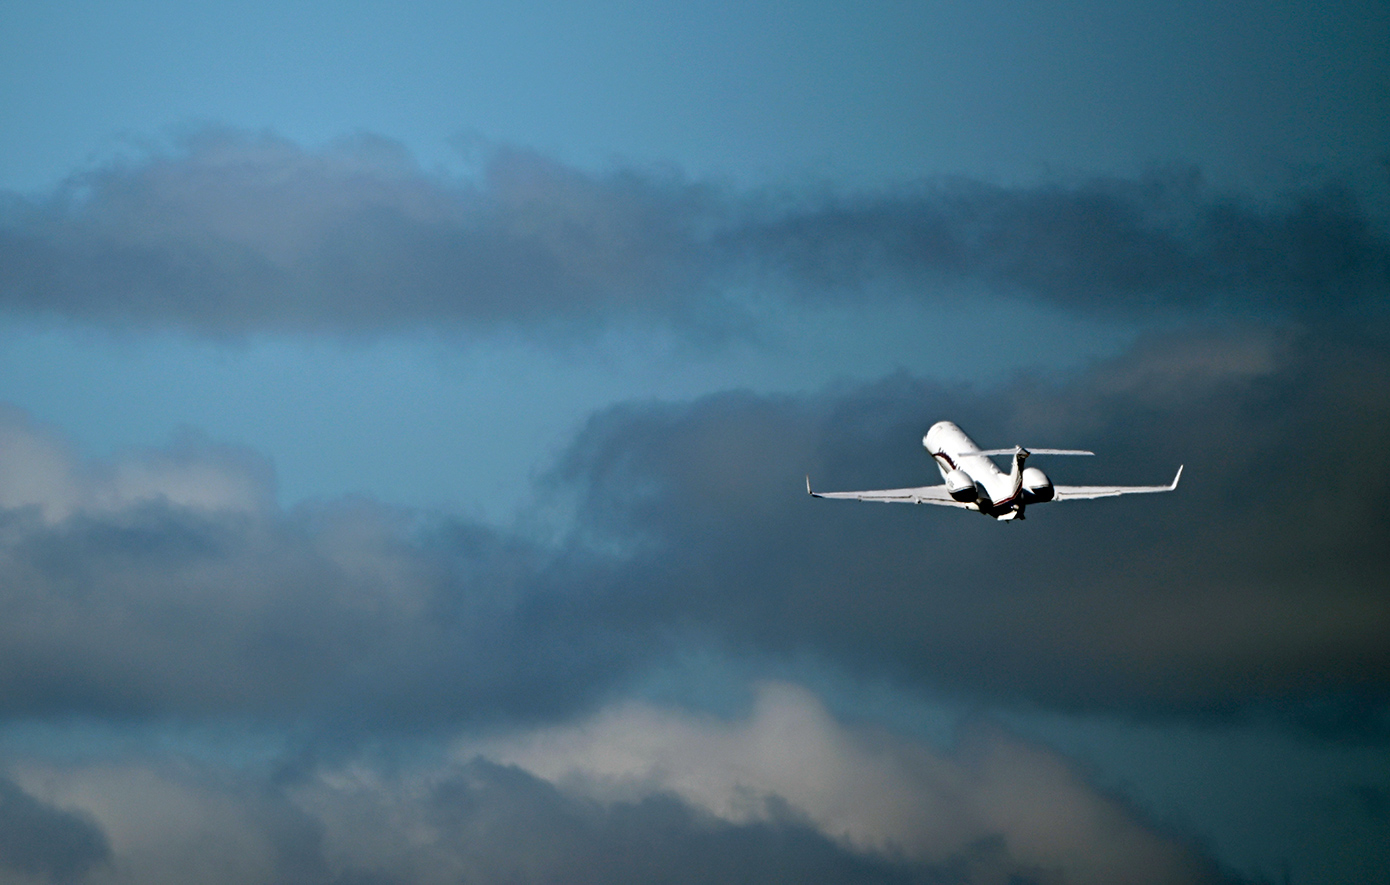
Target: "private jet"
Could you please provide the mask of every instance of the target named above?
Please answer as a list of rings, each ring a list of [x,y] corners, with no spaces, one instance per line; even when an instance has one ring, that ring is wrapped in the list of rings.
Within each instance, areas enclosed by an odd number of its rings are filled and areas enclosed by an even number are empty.
[[[1030,455],[1091,456],[1091,451],[1015,447],[1008,449],[981,450],[954,422],[942,421],[932,425],[921,442],[937,465],[944,482],[940,485],[869,491],[821,492],[812,491],[809,475],[806,481],[808,495],[821,498],[938,505],[973,510],[998,520],[1023,520],[1027,505],[1058,501],[1101,498],[1126,494],[1167,492],[1176,489],[1182,472],[1181,465],[1171,484],[1156,486],[1055,486],[1044,472],[1035,467],[1024,467]],[[1012,468],[1006,476],[989,458],[1005,455],[1012,457]]]

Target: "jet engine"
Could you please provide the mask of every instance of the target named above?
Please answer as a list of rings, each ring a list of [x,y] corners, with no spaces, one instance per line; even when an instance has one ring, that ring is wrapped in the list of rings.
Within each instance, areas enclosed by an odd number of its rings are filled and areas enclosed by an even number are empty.
[[[1035,467],[1029,467],[1024,469],[1022,476],[1022,487],[1025,503],[1038,503],[1050,501],[1054,496],[1054,489],[1051,481],[1043,471]]]
[[[962,502],[969,502],[977,499],[978,493],[975,483],[967,474],[958,469],[952,469],[946,473],[944,480],[947,491],[954,500]]]

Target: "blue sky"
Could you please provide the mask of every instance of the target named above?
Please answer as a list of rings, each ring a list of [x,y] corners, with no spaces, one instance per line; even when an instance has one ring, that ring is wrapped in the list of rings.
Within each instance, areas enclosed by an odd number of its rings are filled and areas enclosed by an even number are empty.
[[[1241,4],[1213,11],[1203,4],[978,4],[700,3],[662,11],[640,3],[560,4],[528,1],[501,10],[469,4],[231,4],[194,11],[173,3],[12,3],[6,13],[5,99],[27,123],[10,129],[0,166],[13,188],[46,186],[128,142],[138,143],[202,122],[274,131],[308,146],[364,130],[402,141],[428,166],[461,164],[456,146],[479,139],[527,146],[587,168],[612,161],[676,165],[693,175],[779,183],[803,174],[854,185],[894,183],[930,174],[969,174],[1016,182],[1047,173],[1133,173],[1152,163],[1195,162],[1224,182],[1277,181],[1306,167],[1353,167],[1368,162],[1384,144],[1384,8],[1378,3],[1340,3],[1313,9],[1298,3]]]
[[[731,881],[1078,882],[1366,882],[1389,865],[1387,472],[1364,457],[1388,432],[1390,12],[1384,4],[986,3],[400,4],[15,3],[0,15],[0,603],[0,881],[90,882]],[[917,439],[939,418],[956,419],[983,445],[1085,446],[1101,457],[1047,466],[1061,482],[1159,482],[1188,465],[1176,495],[1034,509],[1020,526],[944,512],[807,500],[803,475],[827,487],[889,487],[931,479]]]

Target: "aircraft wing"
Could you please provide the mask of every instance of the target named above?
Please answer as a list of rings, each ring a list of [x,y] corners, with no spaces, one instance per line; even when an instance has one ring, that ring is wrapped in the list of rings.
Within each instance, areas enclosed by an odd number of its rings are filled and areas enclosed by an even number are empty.
[[[1058,501],[1073,499],[1090,499],[1136,493],[1151,493],[1172,491],[1177,487],[1182,471],[1181,465],[1171,485],[1151,486],[1055,486],[1053,500]]]
[[[813,492],[808,477],[807,482],[807,492],[814,497],[895,503],[928,504],[974,509],[974,504],[957,501],[952,498],[944,485],[882,490],[833,492]]]

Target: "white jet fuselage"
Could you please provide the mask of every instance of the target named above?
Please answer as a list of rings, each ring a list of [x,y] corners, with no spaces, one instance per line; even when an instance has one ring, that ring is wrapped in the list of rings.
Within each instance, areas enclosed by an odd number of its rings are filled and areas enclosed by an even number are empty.
[[[1024,450],[1022,459],[1015,454],[1012,471],[1005,475],[988,456],[982,454],[978,445],[952,421],[941,421],[932,426],[922,440],[924,446],[935,462],[953,498],[964,503],[974,503],[981,512],[1003,519],[1014,518],[1023,504],[1051,500],[1051,484],[1039,469],[1022,467],[1027,454]],[[1025,487],[1024,479],[1033,480]]]

